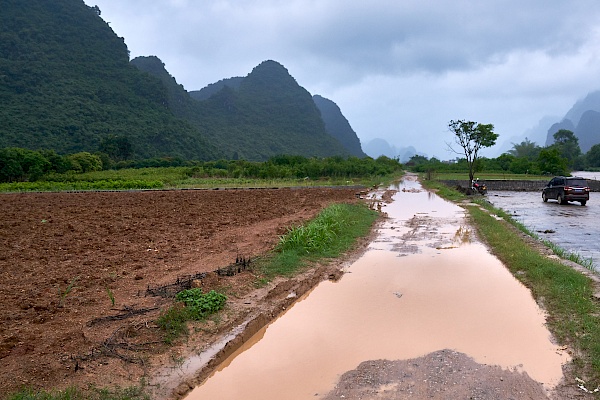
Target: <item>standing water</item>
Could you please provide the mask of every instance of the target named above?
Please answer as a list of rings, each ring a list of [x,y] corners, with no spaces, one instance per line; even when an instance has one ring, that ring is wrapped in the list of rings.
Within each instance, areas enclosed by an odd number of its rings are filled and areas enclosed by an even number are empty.
[[[322,397],[332,390],[343,373],[356,368],[361,362],[369,360],[401,360],[419,357],[443,349],[452,349],[472,357],[476,362],[524,372],[550,389],[562,378],[561,366],[567,359],[550,340],[543,314],[529,293],[483,245],[477,242],[465,220],[465,210],[422,189],[411,176],[399,186],[392,203],[383,208],[388,217],[364,255],[350,266],[340,281],[322,283],[296,303],[285,314],[262,330],[220,366],[209,379],[190,393],[186,399],[302,399]]]

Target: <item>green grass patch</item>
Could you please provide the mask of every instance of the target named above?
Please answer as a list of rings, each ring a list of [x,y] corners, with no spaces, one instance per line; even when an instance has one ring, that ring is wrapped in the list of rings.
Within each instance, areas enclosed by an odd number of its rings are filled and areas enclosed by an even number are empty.
[[[47,192],[70,191],[108,190],[123,190],[146,189],[160,189],[164,187],[162,182],[155,180],[100,180],[98,181],[76,181],[68,182],[46,181],[24,182],[4,183],[0,183],[0,192]]]
[[[464,200],[470,197],[454,189],[449,187],[443,183],[436,180],[421,180],[421,184],[426,188],[431,190],[435,190],[438,195],[449,200],[454,201],[459,201]]]
[[[187,324],[188,321],[200,321],[204,320],[209,316],[221,310],[225,305],[227,298],[224,294],[217,292],[213,290],[208,293],[204,294],[200,288],[194,288],[179,292],[176,296],[177,303],[161,314],[156,323],[165,333],[164,339],[165,343],[170,344],[179,337],[188,333]]]
[[[8,396],[7,400],[149,400],[150,396],[145,391],[142,386],[135,386],[127,388],[107,389],[103,389],[92,387],[85,390],[73,387],[60,391],[39,391],[28,388]]]
[[[323,210],[316,218],[304,225],[289,228],[287,233],[281,237],[278,245],[272,255],[261,262],[260,269],[268,280],[277,275],[289,276],[311,263],[324,258],[336,258],[353,246],[357,238],[366,236],[369,232],[372,225],[378,217],[378,213],[363,204],[334,204]]]

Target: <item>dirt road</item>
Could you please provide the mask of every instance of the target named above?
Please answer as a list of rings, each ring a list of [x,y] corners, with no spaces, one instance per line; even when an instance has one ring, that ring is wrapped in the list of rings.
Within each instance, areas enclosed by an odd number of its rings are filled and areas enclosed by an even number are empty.
[[[551,340],[542,312],[532,299],[531,295],[479,241],[466,219],[464,209],[423,190],[413,177],[407,177],[394,196],[381,210],[387,215],[366,251],[345,269],[346,273],[337,283],[323,282],[271,324],[249,340],[251,344],[224,361],[215,373],[187,396],[185,400],[198,400],[207,398],[256,400],[281,398],[297,400],[312,398],[383,399],[423,398],[446,399],[528,399],[567,398],[561,385],[562,365],[570,357]]]

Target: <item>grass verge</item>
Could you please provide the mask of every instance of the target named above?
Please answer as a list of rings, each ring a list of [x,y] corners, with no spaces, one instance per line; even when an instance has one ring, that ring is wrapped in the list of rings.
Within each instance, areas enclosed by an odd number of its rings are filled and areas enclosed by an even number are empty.
[[[375,211],[369,209],[365,204],[334,204],[323,210],[315,219],[304,225],[289,228],[287,233],[281,237],[278,245],[272,254],[260,263],[260,271],[267,280],[279,275],[284,276],[290,276],[309,264],[318,260],[337,257],[349,249],[355,242],[357,238],[366,236],[379,214]]]
[[[546,310],[548,327],[560,344],[569,346],[573,351],[574,375],[584,380],[591,388],[600,385],[600,305],[593,297],[594,288],[591,279],[569,267],[546,257],[526,242],[522,238],[510,225],[490,217],[490,213],[477,207],[466,207],[480,236],[490,247],[493,253],[500,259],[513,275],[529,288],[537,302]],[[498,210],[493,210],[505,219],[527,233],[529,233],[526,228],[511,220],[509,216]],[[451,196],[457,198],[463,195],[459,193]],[[423,182],[426,187],[433,187],[427,182]],[[438,193],[444,197],[444,191]]]
[[[20,392],[10,395],[6,400],[149,400],[150,396],[145,392],[142,385],[125,388],[119,388],[111,390],[91,387],[86,390],[71,387],[61,391],[37,391],[29,388],[21,390]]]

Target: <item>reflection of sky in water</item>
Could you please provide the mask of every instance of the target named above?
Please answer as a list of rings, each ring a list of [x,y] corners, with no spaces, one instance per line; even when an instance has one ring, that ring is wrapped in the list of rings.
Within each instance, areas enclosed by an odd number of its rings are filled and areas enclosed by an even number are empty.
[[[541,237],[554,243],[567,251],[575,252],[585,258],[592,258],[596,266],[600,266],[600,243],[597,239],[600,234],[600,226],[597,222],[598,214],[600,214],[600,194],[590,193],[590,200],[585,207],[576,202],[565,205],[559,205],[556,201],[550,200],[546,203],[541,200],[541,192],[521,192],[489,191],[488,200],[495,206],[503,209],[513,215],[516,220],[522,223]],[[543,233],[546,231],[555,231],[552,233]]]
[[[575,176],[577,176],[582,177],[586,179],[600,180],[600,172],[577,171],[576,171],[575,171],[570,175]]]

